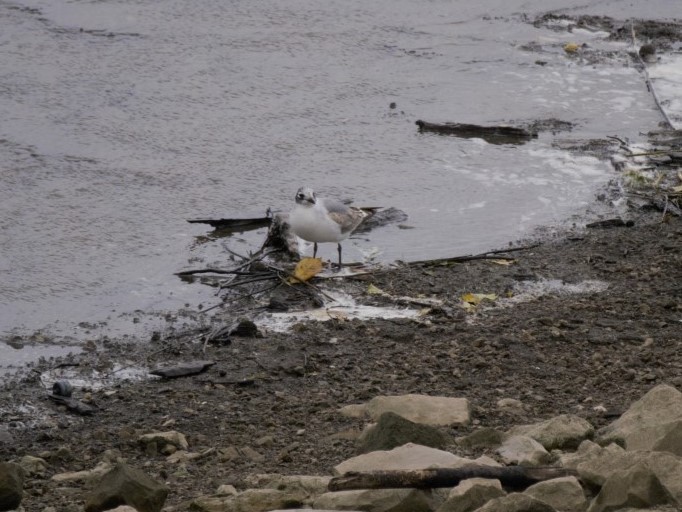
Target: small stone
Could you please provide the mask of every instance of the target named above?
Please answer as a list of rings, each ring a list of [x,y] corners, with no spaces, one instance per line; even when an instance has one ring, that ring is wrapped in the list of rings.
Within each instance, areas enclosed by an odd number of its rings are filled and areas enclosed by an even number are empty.
[[[216,494],[220,496],[235,496],[239,493],[233,485],[226,484],[222,484],[224,485],[220,485],[216,491]]]
[[[258,446],[270,446],[275,443],[274,442],[274,437],[270,435],[266,435],[259,438],[254,443]]]
[[[239,450],[243,456],[255,462],[261,462],[265,460],[265,457],[252,448],[248,446],[244,446]]]

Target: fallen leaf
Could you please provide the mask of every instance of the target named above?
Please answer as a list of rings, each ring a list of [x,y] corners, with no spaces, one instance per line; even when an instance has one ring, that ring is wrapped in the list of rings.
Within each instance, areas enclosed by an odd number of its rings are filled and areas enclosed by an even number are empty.
[[[498,298],[496,294],[487,294],[471,293],[467,293],[461,297],[463,302],[471,305],[476,306],[484,300],[494,301]]]
[[[579,45],[576,43],[571,42],[566,44],[565,44],[563,48],[566,53],[576,53],[579,49]]]
[[[367,289],[367,294],[372,295],[387,295],[387,293],[382,290],[374,285],[370,284]]]
[[[322,260],[319,258],[311,258],[307,257],[300,260],[296,266],[292,277],[290,277],[288,281],[290,284],[294,284],[298,282],[304,282],[309,280],[313,277],[321,272],[322,268]]]

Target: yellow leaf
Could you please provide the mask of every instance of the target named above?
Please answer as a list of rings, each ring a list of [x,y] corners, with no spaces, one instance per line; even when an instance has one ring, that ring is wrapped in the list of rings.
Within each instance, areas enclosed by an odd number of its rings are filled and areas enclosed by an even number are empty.
[[[491,259],[487,261],[489,261],[492,263],[499,265],[506,266],[512,265],[515,261],[516,260],[500,259]]]
[[[475,306],[479,304],[484,300],[494,301],[498,298],[496,294],[487,294],[467,293],[462,296],[462,299],[464,302]]]
[[[293,284],[300,282],[304,282],[309,280],[316,275],[322,270],[322,260],[319,258],[303,258],[297,263],[293,276],[289,278],[288,283]]]
[[[379,288],[372,284],[370,284],[367,289],[367,294],[372,295],[386,295],[386,292],[385,292]]]
[[[566,53],[576,53],[579,49],[579,45],[575,43],[571,42],[566,44],[565,44],[563,48]]]
[[[682,193],[682,184],[681,186],[677,186],[672,188],[672,191],[675,193]]]

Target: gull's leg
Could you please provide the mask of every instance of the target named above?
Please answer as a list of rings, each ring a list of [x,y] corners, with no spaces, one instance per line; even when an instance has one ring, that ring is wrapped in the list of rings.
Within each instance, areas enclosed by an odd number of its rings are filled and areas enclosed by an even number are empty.
[[[316,242],[314,242],[314,249],[313,258],[317,257],[316,256],[318,246]]]
[[[338,254],[339,258],[338,261],[339,271],[342,267],[342,247],[340,243],[338,243]]]

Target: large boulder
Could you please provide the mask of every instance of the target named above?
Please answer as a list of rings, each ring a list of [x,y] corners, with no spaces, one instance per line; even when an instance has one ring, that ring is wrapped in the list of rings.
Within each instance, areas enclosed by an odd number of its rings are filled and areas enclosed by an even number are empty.
[[[393,412],[386,412],[380,416],[377,423],[368,427],[358,440],[358,446],[360,453],[365,453],[378,450],[388,450],[411,442],[417,444],[439,449],[445,448],[448,438],[436,428],[426,425],[415,423]]]
[[[506,495],[499,480],[494,480],[478,478],[471,478],[461,482],[451,490],[445,502],[440,505],[436,512],[469,512],[477,509],[484,504],[491,500]]]
[[[568,476],[549,480],[537,483],[527,488],[524,493],[551,506],[560,512],[580,512],[584,511],[587,505],[587,499],[578,479],[572,476]]]
[[[613,442],[620,444],[628,450],[668,451],[678,455],[682,455],[682,393],[671,386],[662,384],[655,387],[634,403],[630,407],[621,417],[609,425],[599,430],[597,441],[603,445]]]
[[[607,480],[589,507],[588,512],[608,512],[622,509],[627,507],[640,508],[652,507],[658,505],[674,503],[673,499],[667,491],[653,470],[644,462],[640,462],[624,470],[613,473]]]
[[[508,435],[524,435],[534,439],[544,446],[546,450],[561,449],[576,449],[581,442],[592,437],[594,433],[594,427],[586,420],[576,415],[564,414],[539,423],[527,425],[520,425],[514,427],[508,431]]]
[[[399,470],[406,470],[436,468],[457,468],[475,462],[469,459],[457,456],[449,452],[410,443],[388,451],[376,451],[350,458],[334,467],[333,471],[336,476],[352,471]]]
[[[13,510],[19,507],[22,500],[23,493],[24,473],[23,469],[18,464],[12,463],[0,462],[0,511]]]
[[[324,493],[313,502],[314,509],[346,510],[361,510],[367,512],[431,512],[433,505],[429,494],[424,491],[415,489],[374,489],[370,490],[355,490]]]
[[[139,512],[158,512],[162,509],[169,491],[165,484],[157,482],[141,471],[119,462],[113,469],[103,475],[92,491],[86,496],[85,505],[85,512],[98,512],[105,511],[120,505],[128,505],[133,507]]]
[[[602,448],[592,443],[584,443],[578,451],[579,455],[572,458],[562,457],[562,462],[565,467],[576,469],[580,480],[587,485],[598,488],[605,486],[607,481],[613,481],[623,478],[631,468],[644,464],[655,476],[670,497],[672,502],[682,508],[682,457],[666,452],[628,451],[615,444]]]

